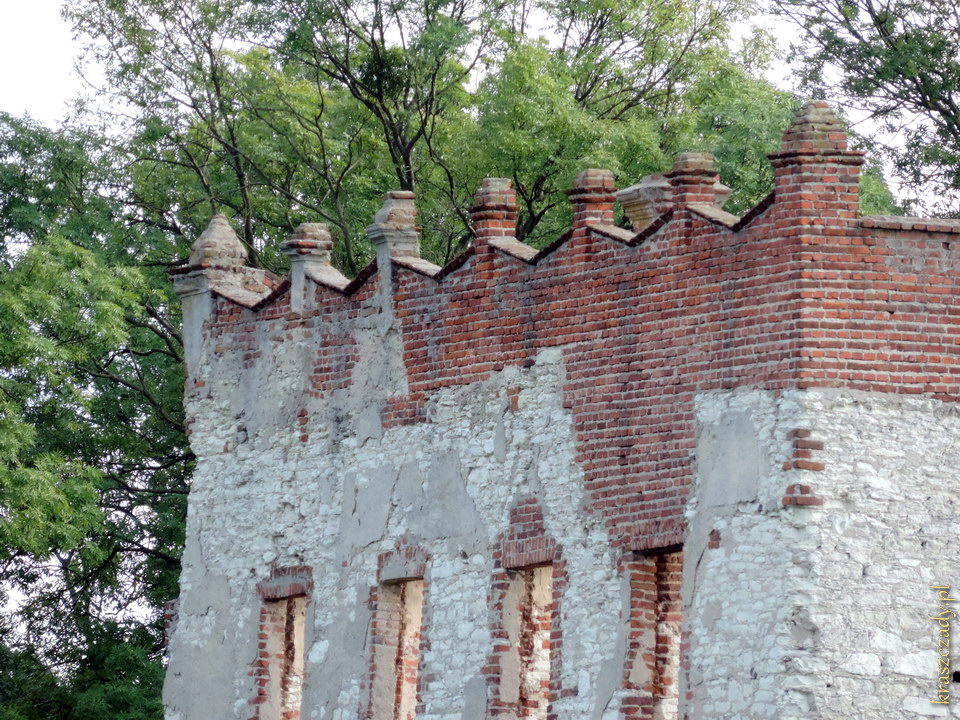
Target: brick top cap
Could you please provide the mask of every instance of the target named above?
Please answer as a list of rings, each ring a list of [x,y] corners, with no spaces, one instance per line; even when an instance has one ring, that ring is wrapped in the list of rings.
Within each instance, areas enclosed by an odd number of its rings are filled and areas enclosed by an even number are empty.
[[[492,178],[488,177],[483,180],[475,195],[475,209],[490,206],[506,206],[513,207],[516,203],[516,193],[512,186],[512,181],[507,178]]]
[[[242,243],[233,230],[226,216],[222,214],[215,214],[208,226],[193,244],[189,258],[189,265],[196,266],[204,264],[214,266],[238,267],[244,265],[246,258],[246,251]]]
[[[289,240],[280,247],[285,254],[292,256],[315,256],[329,259],[333,246],[333,241],[327,225],[323,223],[303,223],[294,230]]]
[[[384,203],[374,216],[374,224],[384,226],[391,226],[398,229],[415,227],[416,210],[415,205],[415,194],[410,191],[390,191],[384,194]]]
[[[391,257],[420,257],[418,228],[415,223],[416,215],[415,194],[410,191],[396,190],[385,193],[384,203],[374,216],[374,222],[366,228],[367,235],[374,244],[387,250]]]
[[[572,189],[567,191],[568,195],[589,194],[595,193],[604,194],[610,194],[614,193],[616,189],[614,175],[610,170],[592,168],[581,171],[575,178]]]
[[[713,154],[705,152],[684,152],[679,155],[672,168],[666,175],[667,178],[685,175],[712,175],[716,174],[715,159]]]
[[[815,101],[807,104],[796,114],[784,136],[780,151],[782,153],[806,152],[839,153],[847,151],[847,136],[841,120],[827,103],[822,101]]]

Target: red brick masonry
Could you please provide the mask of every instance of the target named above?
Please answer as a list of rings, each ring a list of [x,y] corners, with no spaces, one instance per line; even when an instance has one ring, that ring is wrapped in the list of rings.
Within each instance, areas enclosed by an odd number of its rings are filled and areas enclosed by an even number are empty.
[[[564,402],[575,422],[578,456],[592,508],[601,513],[614,537],[630,548],[675,545],[683,535],[682,511],[690,488],[695,435],[693,400],[699,392],[748,386],[771,390],[826,386],[957,399],[960,350],[960,222],[858,216],[858,174],[863,154],[848,150],[842,126],[826,105],[816,102],[801,110],[772,160],[777,178],[773,194],[741,219],[718,210],[713,186],[718,179],[709,161],[682,159],[667,176],[671,195],[658,207],[659,217],[637,232],[614,226],[614,180],[605,170],[584,171],[569,192],[575,217],[570,232],[539,252],[515,241],[516,201],[508,182],[487,181],[478,193],[473,213],[476,241],[471,249],[442,269],[408,256],[391,261],[393,311],[399,322],[409,394],[381,399],[384,426],[428,421],[424,401],[440,389],[484,379],[510,365],[529,367],[543,348],[562,347],[565,370]],[[259,301],[245,305],[219,296],[207,336],[221,349],[241,351],[248,367],[261,362],[295,332],[312,334],[317,346],[310,392],[321,398],[350,385],[358,350],[352,327],[379,310],[374,302],[380,275],[373,264],[349,283],[313,283],[316,311],[291,313],[289,284],[267,275]],[[792,468],[816,469],[816,448],[796,437]],[[803,490],[787,494],[786,503],[809,504],[814,498]],[[290,422],[307,439],[305,412]],[[660,532],[659,541],[636,538]]]

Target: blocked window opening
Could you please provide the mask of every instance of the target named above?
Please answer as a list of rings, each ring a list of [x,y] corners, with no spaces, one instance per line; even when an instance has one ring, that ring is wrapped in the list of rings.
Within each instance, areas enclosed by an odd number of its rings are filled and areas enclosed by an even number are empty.
[[[630,620],[630,658],[627,664],[626,686],[637,692],[632,699],[624,704],[624,717],[645,720],[675,720],[678,716],[681,631],[681,607],[680,590],[682,579],[682,554],[679,550],[638,557],[629,563],[631,593]]]
[[[552,566],[545,565],[513,572],[504,605],[504,622],[510,646],[502,660],[500,697],[503,702],[516,703],[518,718],[529,718],[533,720],[547,720],[550,697],[551,661],[551,640],[554,607]]]
[[[258,688],[259,720],[297,720],[300,716],[303,685],[304,663],[304,644],[307,597],[299,596],[264,602],[261,611],[261,629],[259,637]]]
[[[418,675],[419,671],[424,587],[422,580],[414,579],[383,585],[378,589],[374,622],[374,667],[371,703],[371,715],[374,720],[414,720],[416,716]]]

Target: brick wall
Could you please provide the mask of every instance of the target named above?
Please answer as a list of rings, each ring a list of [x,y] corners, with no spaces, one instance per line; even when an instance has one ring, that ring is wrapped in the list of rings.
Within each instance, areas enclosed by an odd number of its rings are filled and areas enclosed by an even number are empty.
[[[830,386],[957,398],[960,349],[960,263],[955,249],[960,225],[857,217],[857,174],[862,155],[847,150],[842,130],[830,111],[817,104],[806,107],[772,159],[776,172],[776,194],[744,218],[731,221],[707,202],[717,176],[710,165],[679,162],[669,177],[674,193],[671,208],[637,234],[613,227],[614,178],[601,170],[583,172],[569,196],[574,206],[573,230],[542,252],[531,254],[510,237],[516,214],[514,192],[504,183],[482,187],[475,209],[476,246],[445,269],[391,262],[392,310],[401,329],[408,393],[381,398],[384,425],[424,421],[424,402],[440,388],[474,382],[511,365],[527,366],[542,347],[562,346],[567,374],[565,402],[576,418],[579,458],[593,505],[617,536],[629,539],[645,521],[671,518],[680,522],[690,483],[693,438],[692,403],[696,392],[747,385],[766,389]],[[207,331],[214,342],[245,350],[244,360],[252,367],[299,328],[312,332],[318,346],[309,392],[329,396],[350,383],[358,354],[350,327],[375,311],[378,275],[373,266],[341,290],[314,284],[314,311],[292,314],[286,287],[250,310],[221,297]]]

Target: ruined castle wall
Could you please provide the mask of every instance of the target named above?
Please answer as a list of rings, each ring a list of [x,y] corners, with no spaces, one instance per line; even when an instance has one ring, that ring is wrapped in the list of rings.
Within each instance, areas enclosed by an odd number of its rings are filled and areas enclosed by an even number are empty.
[[[305,565],[316,569],[309,622],[304,708],[363,717],[370,689],[369,631],[378,557],[403,541],[421,545],[430,556],[426,573],[421,703],[427,716],[484,716],[488,708],[510,712],[511,699],[501,697],[501,663],[493,640],[502,622],[503,540],[549,539],[555,568],[556,626],[552,644],[551,711],[561,717],[618,717],[632,712],[649,673],[640,669],[646,656],[627,624],[636,601],[623,565],[642,523],[649,524],[646,548],[677,543],[693,448],[692,401],[695,384],[785,378],[788,333],[761,341],[739,331],[761,307],[770,314],[756,322],[773,324],[790,290],[744,272],[772,259],[771,276],[786,272],[780,239],[762,241],[759,232],[736,235],[694,216],[635,247],[596,237],[576,236],[532,267],[486,246],[441,282],[401,267],[373,274],[348,298],[327,287],[308,284],[301,312],[290,311],[296,299],[289,288],[262,309],[248,310],[225,298],[216,298],[204,330],[207,339],[192,368],[187,397],[192,442],[200,460],[190,505],[190,544],[168,688],[170,718],[190,718],[229,705],[239,717],[249,716],[257,690],[258,584],[272,568]],[[189,667],[212,661],[223,674],[213,693],[193,693]],[[511,533],[512,509],[532,497],[543,514],[542,526]],[[729,367],[708,367],[707,360],[724,342],[731,350]],[[690,284],[696,273],[715,274],[718,284]],[[685,231],[696,231],[698,243],[687,244]],[[779,294],[759,302],[770,286]],[[705,289],[721,292],[722,306]]]
[[[869,707],[920,708],[923,640],[915,613],[928,600],[922,581],[903,606],[893,599],[915,572],[951,563],[941,540],[917,566],[916,534],[949,523],[943,480],[957,451],[953,436],[937,445],[936,426],[954,433],[953,404],[960,395],[960,263],[953,248],[960,226],[856,216],[856,171],[860,163],[832,122],[795,133],[776,157],[776,194],[740,220],[711,205],[717,175],[697,157],[681,159],[670,175],[672,200],[651,223],[632,232],[613,226],[613,176],[586,170],[571,192],[575,220],[570,232],[539,253],[511,239],[516,204],[502,183],[480,189],[474,248],[441,270],[396,247],[415,252],[412,194],[391,193],[370,235],[381,240],[377,261],[350,282],[329,266],[329,236],[306,230],[286,247],[296,261],[287,281],[236,263],[242,252],[234,236],[225,266],[216,265],[216,243],[206,237],[181,282],[190,341],[186,400],[197,471],[191,497],[180,609],[165,692],[168,720],[214,717],[273,720],[272,711],[299,703],[301,717],[387,720],[383,709],[416,707],[416,718],[696,719],[856,716],[856,692],[876,691]],[[875,610],[885,628],[857,642],[857,623]],[[263,618],[305,644],[302,657],[277,641]],[[414,658],[391,646],[402,637],[420,645]],[[878,666],[894,680],[882,686],[871,673]],[[404,605],[406,581],[417,608]]]
[[[273,404],[263,401],[280,388],[301,386],[303,345],[289,344],[268,377],[253,379],[242,373],[243,351],[224,351],[210,369],[209,397],[195,400],[193,434],[204,459],[195,478],[190,513],[191,547],[200,551],[184,559],[183,598],[169,672],[189,691],[168,694],[168,718],[200,717],[204,709],[231,707],[230,717],[250,718],[259,606],[255,586],[273,566],[312,565],[314,587],[310,604],[303,717],[363,717],[368,702],[370,589],[377,584],[379,556],[411,537],[430,552],[425,574],[424,633],[430,640],[422,661],[421,717],[484,718],[491,625],[496,622],[489,604],[494,551],[511,526],[510,509],[520,500],[536,496],[545,537],[563,538],[566,589],[556,623],[577,632],[566,634],[556,671],[560,684],[583,691],[554,704],[561,717],[598,716],[617,687],[624,662],[615,642],[623,600],[616,556],[600,519],[576,512],[585,502],[582,473],[575,463],[571,413],[562,405],[563,369],[558,350],[542,350],[530,368],[507,368],[483,381],[439,391],[425,409],[430,422],[388,428],[340,428],[336,452],[331,452],[331,426],[307,424],[307,443],[285,426],[271,433]],[[220,682],[208,692],[197,693],[189,675],[209,663],[221,665]],[[239,415],[239,422],[224,423],[222,418]]]

